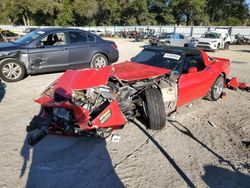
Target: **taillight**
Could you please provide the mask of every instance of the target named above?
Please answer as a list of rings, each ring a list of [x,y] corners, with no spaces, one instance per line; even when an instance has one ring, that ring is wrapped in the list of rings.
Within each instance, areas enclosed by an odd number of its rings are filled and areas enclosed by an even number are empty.
[[[111,45],[112,48],[117,49],[117,45],[115,43]]]

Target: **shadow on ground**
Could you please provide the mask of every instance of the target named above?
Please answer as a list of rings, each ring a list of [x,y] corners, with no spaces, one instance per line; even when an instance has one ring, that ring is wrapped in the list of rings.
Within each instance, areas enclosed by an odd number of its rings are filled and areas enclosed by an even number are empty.
[[[178,165],[174,160],[160,144],[155,140],[153,136],[148,133],[140,124],[141,122],[144,126],[145,124],[146,123],[141,120],[143,119],[139,119],[137,123],[137,121],[133,121],[134,124],[140,129],[159,150],[162,154],[172,166],[178,173],[183,180],[187,185],[190,188],[195,188],[195,185],[193,183],[185,173]]]
[[[1,82],[1,79],[0,82],[0,102],[1,102],[5,95],[5,91],[6,85],[5,83]]]
[[[243,52],[250,53],[250,50],[246,50],[245,49],[241,50],[233,50],[239,52]]]
[[[26,188],[45,188],[53,187],[67,188],[72,187],[76,188],[89,187],[124,187],[124,186],[117,175],[114,169],[108,152],[106,148],[106,144],[105,139],[83,138],[56,136],[50,135],[37,144],[34,148],[30,148],[27,143],[27,139],[25,139],[20,155],[23,157],[23,165],[20,174],[20,179],[25,173],[29,173],[26,185]],[[30,168],[27,168],[28,159],[32,161]]]
[[[250,184],[250,176],[239,172],[230,171],[230,170],[214,166],[210,165],[204,167],[205,173],[204,177],[203,175],[202,177],[203,181],[211,188],[249,188]]]
[[[179,122],[177,121],[167,121],[171,124],[179,131],[185,135],[189,137],[195,141],[203,147],[217,158],[219,162],[224,163],[231,167],[234,171],[238,172],[238,171],[235,166],[232,162],[223,158],[224,157],[220,155],[214,151],[206,145],[192,134],[192,132],[186,127]]]

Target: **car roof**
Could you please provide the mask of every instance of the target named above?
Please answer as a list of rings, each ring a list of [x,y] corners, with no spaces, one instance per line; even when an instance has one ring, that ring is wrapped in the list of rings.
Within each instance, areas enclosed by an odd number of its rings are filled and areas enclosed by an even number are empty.
[[[159,45],[157,46],[146,46],[144,49],[162,50],[174,53],[183,54],[181,55],[190,54],[198,54],[196,53],[200,54],[201,52],[198,48],[190,47],[179,47],[175,46],[163,45]]]
[[[72,28],[58,27],[56,28],[38,28],[37,30],[45,31],[46,32],[61,31],[86,31],[84,30],[83,30]]]

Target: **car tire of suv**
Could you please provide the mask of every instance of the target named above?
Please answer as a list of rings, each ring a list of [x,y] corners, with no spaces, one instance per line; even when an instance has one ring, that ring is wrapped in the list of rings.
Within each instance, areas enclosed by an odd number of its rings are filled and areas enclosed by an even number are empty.
[[[150,129],[155,130],[159,130],[165,127],[166,121],[165,109],[163,100],[161,92],[156,88],[150,88],[145,90],[144,94],[143,107],[145,122]]]
[[[13,59],[8,59],[4,61],[3,61],[0,66],[0,78],[5,81],[8,82],[14,82],[22,80],[25,76],[25,68],[23,64],[17,60]]]
[[[98,53],[96,54],[95,54],[91,61],[91,68],[100,68],[106,66],[108,63],[108,61],[105,55]]]
[[[224,44],[224,50],[228,50],[229,48],[229,43],[228,42]]]
[[[205,97],[207,100],[214,101],[218,100],[220,98],[223,91],[223,89],[225,81],[223,76],[221,75],[219,75],[215,81],[213,85],[209,91],[206,97]]]

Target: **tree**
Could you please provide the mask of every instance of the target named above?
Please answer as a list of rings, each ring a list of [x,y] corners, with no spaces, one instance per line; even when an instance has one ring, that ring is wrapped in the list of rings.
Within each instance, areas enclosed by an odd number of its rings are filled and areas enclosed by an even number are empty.
[[[205,2],[205,1],[206,0],[172,0],[170,3],[170,7],[172,11],[171,11],[176,21],[177,25],[179,25],[183,20],[186,24],[187,25],[191,25],[191,24],[194,20],[196,18],[203,15],[201,14],[204,14]]]
[[[55,23],[56,25],[65,26],[69,26],[74,25],[74,17],[72,9],[72,4],[71,0],[64,0],[63,3],[62,9],[59,13],[56,20],[55,19]]]
[[[147,0],[141,0],[139,1],[131,1],[124,6],[122,13],[122,21],[121,19],[122,24],[127,25],[148,25],[155,24],[156,22],[153,14],[149,13],[148,7]]]
[[[234,1],[228,0],[207,0],[207,12],[209,16],[209,19],[211,24],[228,25],[241,25],[245,23],[248,17],[249,11],[248,7],[245,0],[232,0]]]
[[[77,25],[96,25],[96,22],[95,17],[98,11],[98,2],[95,0],[90,1],[88,0],[75,0],[73,3],[73,9],[76,15]]]
[[[100,5],[100,9],[98,19],[98,25],[119,25],[121,20],[121,7],[118,0],[104,0]]]
[[[154,15],[154,18],[157,23],[155,24],[165,25],[174,24],[175,22],[174,18],[171,13],[171,9],[169,7],[169,1],[163,0],[148,0],[148,8],[150,13]]]

